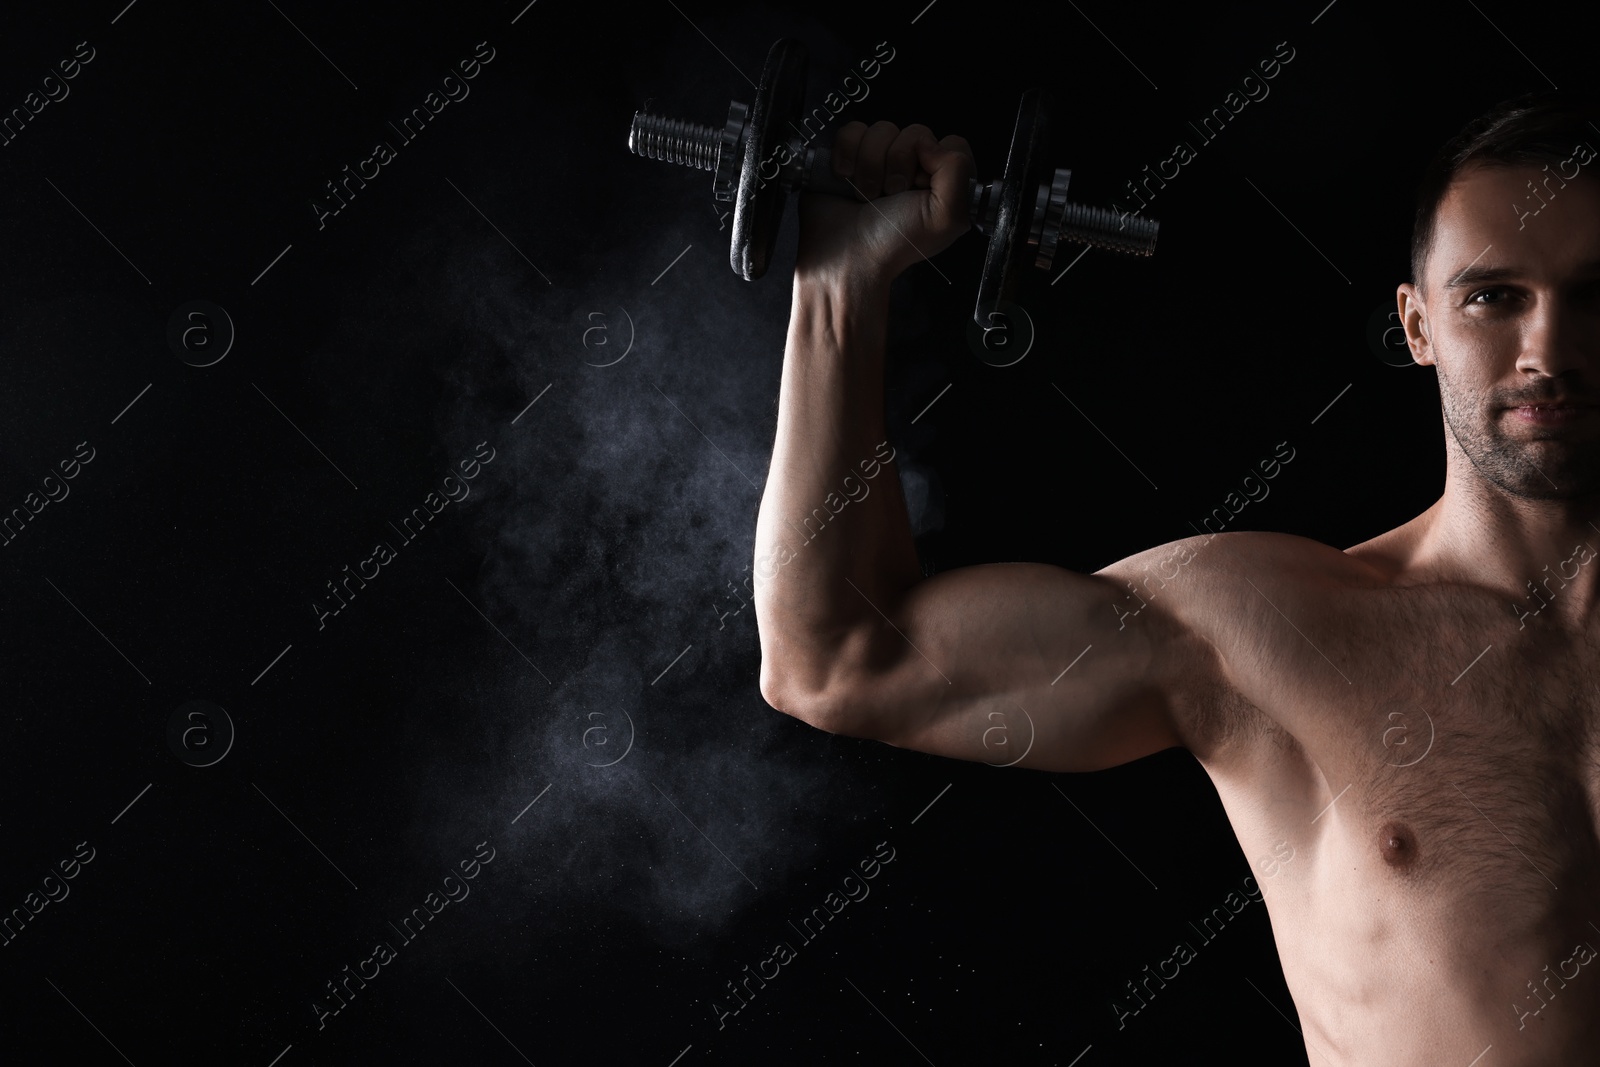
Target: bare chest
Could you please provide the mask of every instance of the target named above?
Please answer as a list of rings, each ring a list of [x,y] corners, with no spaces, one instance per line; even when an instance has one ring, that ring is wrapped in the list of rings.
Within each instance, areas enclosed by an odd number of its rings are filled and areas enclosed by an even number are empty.
[[[1492,914],[1509,936],[1551,923],[1570,925],[1580,902],[1600,915],[1600,634],[1529,620],[1525,627],[1495,599],[1457,589],[1408,589],[1334,603],[1320,621],[1309,618],[1263,646],[1270,653],[1254,664],[1267,705],[1251,701],[1247,686],[1230,695],[1238,740],[1212,771],[1249,857],[1295,852],[1308,859],[1291,885],[1321,870],[1318,889],[1351,896],[1466,916]]]
[[[1400,595],[1332,605],[1320,621],[1303,615],[1278,636],[1253,633],[1222,713],[1233,726],[1227,742],[1203,756],[1267,904],[1285,973],[1312,1047],[1342,1051],[1340,1062],[1467,1063],[1489,1046],[1523,1051],[1505,1062],[1569,1062],[1571,1050],[1592,1046],[1600,1020],[1600,971],[1593,966],[1600,929],[1600,635],[1552,626],[1518,628],[1502,604],[1438,595]]]

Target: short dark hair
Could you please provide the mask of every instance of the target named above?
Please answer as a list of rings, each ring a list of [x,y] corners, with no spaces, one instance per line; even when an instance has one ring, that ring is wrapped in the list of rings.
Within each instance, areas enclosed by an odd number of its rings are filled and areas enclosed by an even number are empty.
[[[1424,270],[1433,239],[1438,209],[1454,179],[1471,165],[1512,166],[1541,163],[1557,165],[1572,158],[1575,146],[1600,133],[1600,109],[1593,94],[1553,90],[1527,93],[1499,103],[1471,121],[1441,147],[1425,169],[1417,190],[1417,203],[1411,246],[1411,283],[1421,288]]]

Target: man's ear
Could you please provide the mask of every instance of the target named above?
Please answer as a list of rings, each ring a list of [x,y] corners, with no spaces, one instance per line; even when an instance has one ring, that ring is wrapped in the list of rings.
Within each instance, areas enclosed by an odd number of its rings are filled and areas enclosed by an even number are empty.
[[[1427,313],[1418,288],[1408,282],[1398,286],[1396,295],[1400,320],[1405,332],[1406,340],[1414,360],[1419,366],[1435,366],[1435,357],[1431,343],[1431,333],[1427,320]]]

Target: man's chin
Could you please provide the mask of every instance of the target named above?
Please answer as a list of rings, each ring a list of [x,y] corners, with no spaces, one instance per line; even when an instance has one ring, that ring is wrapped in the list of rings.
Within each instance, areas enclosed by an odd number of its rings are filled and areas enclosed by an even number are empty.
[[[1530,441],[1508,442],[1508,450],[1477,464],[1477,468],[1508,493],[1530,499],[1553,500],[1600,497],[1600,444],[1589,442],[1579,443],[1546,437]]]

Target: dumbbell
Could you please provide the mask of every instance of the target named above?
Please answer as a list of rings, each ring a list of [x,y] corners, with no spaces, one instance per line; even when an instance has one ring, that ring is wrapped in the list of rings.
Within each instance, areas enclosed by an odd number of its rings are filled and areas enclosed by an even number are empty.
[[[787,194],[801,190],[860,199],[851,183],[832,174],[830,148],[812,142],[800,128],[807,66],[806,46],[795,39],[780,39],[770,48],[752,107],[733,100],[721,129],[636,111],[628,139],[633,154],[713,172],[713,195],[717,201],[734,203],[730,258],[734,271],[748,281],[765,274],[776,239]],[[967,199],[972,226],[989,238],[974,319],[980,328],[990,329],[997,309],[1011,300],[1017,279],[1030,259],[1038,269],[1049,269],[1063,240],[1146,257],[1154,252],[1158,222],[1067,201],[1071,170],[1056,168],[1047,182],[1044,161],[1053,101],[1040,89],[1029,89],[1022,97],[1002,178],[986,182],[972,179]]]

